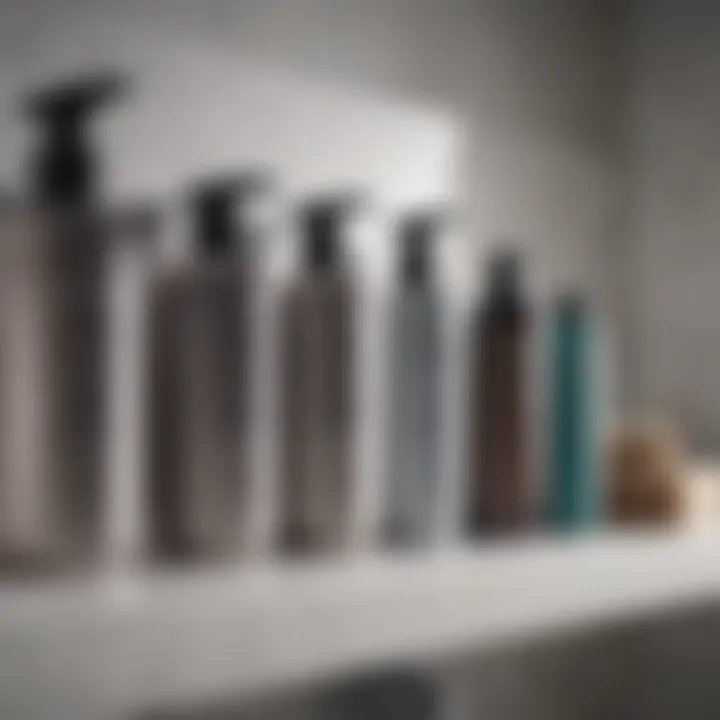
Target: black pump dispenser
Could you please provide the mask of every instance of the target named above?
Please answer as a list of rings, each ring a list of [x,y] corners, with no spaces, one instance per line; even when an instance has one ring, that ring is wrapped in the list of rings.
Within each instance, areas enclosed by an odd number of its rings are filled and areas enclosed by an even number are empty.
[[[344,195],[323,198],[309,201],[302,206],[300,212],[302,232],[304,240],[305,261],[312,270],[325,270],[334,268],[339,262],[341,246],[344,239],[344,226],[350,214],[355,211],[359,203],[358,197],[354,195]]]
[[[400,269],[401,277],[405,284],[416,286],[425,285],[432,281],[433,269],[431,245],[439,230],[444,219],[441,214],[428,211],[409,214],[401,223],[399,230],[402,245],[401,252]]]
[[[125,83],[122,77],[116,74],[108,74],[50,87],[33,93],[23,105],[25,114],[40,121],[45,131],[45,141],[32,162],[31,181],[33,195],[41,204],[82,206],[92,203],[97,189],[97,178],[98,164],[87,136],[87,121],[92,113],[111,100],[121,95],[125,88]]]
[[[248,239],[249,231],[243,212],[248,202],[266,189],[268,184],[265,177],[259,174],[250,174],[233,178],[216,178],[199,182],[191,192],[191,200],[193,209],[194,239],[196,250],[203,255],[214,258],[226,258],[233,257],[242,252]]]
[[[507,307],[520,305],[522,289],[521,284],[521,262],[518,254],[511,250],[501,250],[491,257],[489,263],[489,290],[488,297],[493,304]]]

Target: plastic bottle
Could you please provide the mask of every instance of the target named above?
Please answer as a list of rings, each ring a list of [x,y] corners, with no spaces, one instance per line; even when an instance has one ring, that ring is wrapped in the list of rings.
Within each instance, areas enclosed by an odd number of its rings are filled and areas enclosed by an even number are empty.
[[[389,414],[389,457],[385,535],[389,542],[403,544],[428,543],[439,537],[442,482],[440,475],[441,441],[442,328],[444,311],[438,287],[432,248],[439,227],[444,221],[444,217],[428,212],[407,215],[400,223],[399,232],[401,245],[398,288],[390,311]]]

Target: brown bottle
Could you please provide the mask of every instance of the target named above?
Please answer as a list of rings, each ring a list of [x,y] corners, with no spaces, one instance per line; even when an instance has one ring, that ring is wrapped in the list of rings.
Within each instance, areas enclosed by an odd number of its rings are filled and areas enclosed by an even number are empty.
[[[1,228],[0,388],[0,565],[14,570],[65,567],[96,558],[103,548],[108,488],[106,470],[108,403],[108,328],[112,320],[108,300],[114,250],[128,218],[107,212],[98,199],[97,164],[84,130],[90,114],[116,96],[123,87],[118,76],[105,76],[78,80],[44,89],[31,97],[25,108],[28,114],[42,123],[46,138],[32,165],[33,196],[30,202],[5,211]]]
[[[169,559],[230,556],[239,550],[241,501],[249,469],[248,366],[254,247],[255,239],[247,221],[247,208],[264,186],[263,178],[254,175],[233,179],[220,179],[200,184],[191,194],[194,229],[194,259],[162,278],[155,291],[152,314],[151,422],[150,541],[155,555]]]
[[[348,541],[351,500],[351,465],[354,313],[355,307],[352,278],[341,255],[348,216],[356,204],[354,198],[343,196],[309,202],[300,211],[303,265],[284,302],[280,344],[282,380],[281,393],[281,426],[282,446],[280,488],[280,541],[284,549],[291,551],[322,551],[342,547]]]
[[[526,355],[528,351],[529,321],[520,286],[519,261],[512,253],[500,253],[491,260],[489,292],[483,306],[478,310],[471,327],[473,350],[470,432],[470,533],[475,534],[501,532],[516,529],[526,524],[528,519],[529,497],[526,474],[527,453],[526,422],[527,412],[526,393]]]

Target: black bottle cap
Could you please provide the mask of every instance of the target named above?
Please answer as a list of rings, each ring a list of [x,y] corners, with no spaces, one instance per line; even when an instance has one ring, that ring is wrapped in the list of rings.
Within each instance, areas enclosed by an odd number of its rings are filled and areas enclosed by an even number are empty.
[[[230,257],[243,250],[246,243],[250,241],[250,232],[243,216],[244,209],[249,201],[267,190],[270,184],[268,176],[261,172],[250,172],[234,176],[216,176],[199,181],[190,189],[190,200],[193,211],[194,237],[196,249],[202,254],[214,257]]]
[[[319,197],[305,202],[300,209],[300,220],[304,242],[305,261],[310,268],[317,270],[330,269],[338,263],[341,246],[344,240],[345,223],[357,210],[361,203],[361,196],[355,192],[335,195]]]
[[[491,255],[489,263],[489,294],[492,299],[501,301],[514,302],[519,302],[522,292],[522,265],[519,253],[510,249],[501,249]]]
[[[557,298],[556,305],[556,311],[558,316],[564,320],[580,320],[586,315],[588,308],[588,303],[584,294],[579,291],[566,291]]]
[[[402,244],[400,266],[400,271],[402,279],[409,284],[424,284],[431,280],[433,271],[431,251],[430,246],[445,223],[447,219],[446,213],[440,211],[427,209],[409,213],[400,221],[399,234]]]
[[[109,73],[51,86],[32,93],[23,106],[24,112],[30,117],[37,119],[43,124],[45,139],[32,164],[32,191],[37,200],[42,203],[69,205],[83,205],[92,202],[97,190],[97,162],[87,135],[87,123],[92,113],[124,92],[126,85],[124,78],[116,73]]]

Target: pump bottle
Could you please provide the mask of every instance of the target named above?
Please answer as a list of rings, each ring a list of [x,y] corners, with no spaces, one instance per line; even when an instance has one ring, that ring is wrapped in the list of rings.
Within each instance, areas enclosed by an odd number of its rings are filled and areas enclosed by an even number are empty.
[[[190,190],[189,202],[192,230],[192,253],[188,260],[166,272],[155,288],[152,327],[152,421],[150,505],[151,545],[156,556],[170,560],[231,556],[240,550],[242,511],[250,468],[250,349],[252,300],[255,257],[258,241],[250,219],[252,206],[266,190],[266,176],[252,173],[234,178],[213,178],[200,183]]]
[[[352,447],[354,411],[354,348],[356,304],[352,270],[345,255],[348,227],[358,205],[355,195],[340,195],[307,201],[299,210],[301,245],[301,265],[283,300],[280,344],[282,381],[281,386],[281,414],[280,543],[287,552],[320,552],[342,548],[347,545],[352,501]]]
[[[121,238],[126,238],[129,215],[104,207],[99,189],[99,163],[87,137],[86,126],[91,115],[123,93],[124,80],[115,74],[79,79],[42,89],[29,97],[23,107],[26,116],[40,123],[44,139],[30,165],[31,195],[5,206],[0,233],[0,294],[0,563],[3,568],[18,571],[64,567],[93,560],[103,551],[107,493],[106,452],[108,441],[108,334],[112,319],[108,301],[110,280],[113,269],[112,252]]]
[[[400,254],[398,286],[391,306],[389,344],[390,349],[388,398],[389,436],[389,458],[385,531],[389,544],[429,543],[440,536],[442,479],[440,475],[440,459],[442,450],[441,419],[441,393],[443,358],[442,343],[443,308],[434,265],[433,244],[444,218],[436,214],[422,211],[406,215],[399,224]]]

